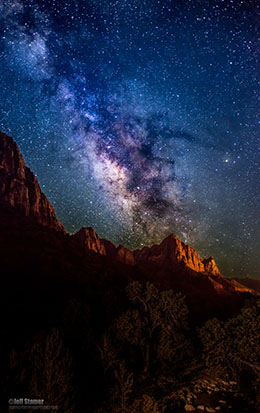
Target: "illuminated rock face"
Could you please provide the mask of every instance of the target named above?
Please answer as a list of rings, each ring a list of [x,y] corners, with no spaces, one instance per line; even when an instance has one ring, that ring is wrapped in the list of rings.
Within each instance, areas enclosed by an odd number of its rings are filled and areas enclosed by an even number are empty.
[[[103,243],[99,238],[97,234],[92,227],[82,227],[76,234],[71,236],[71,238],[77,241],[82,247],[84,251],[84,249],[89,250],[91,250],[102,255],[106,255],[106,251],[105,247]]]
[[[220,273],[214,259],[211,257],[207,258],[209,259],[205,259],[203,260],[205,271],[206,272],[208,272],[215,275],[219,275]]]
[[[192,248],[182,242],[174,235],[169,236],[159,245],[155,245],[151,247],[144,247],[144,249],[132,251],[121,245],[116,248],[112,243],[104,239],[100,239],[92,227],[83,227],[80,231],[70,237],[80,243],[80,244],[83,249],[90,250],[103,255],[113,256],[118,261],[132,266],[141,262],[146,263],[163,264],[167,261],[171,262],[173,266],[183,265],[199,273],[206,273],[214,275],[220,275],[219,271],[213,258],[201,259],[198,253]]]
[[[142,262],[145,263],[163,264],[167,261],[171,262],[173,266],[184,266],[200,273],[206,273],[218,276],[220,273],[213,258],[211,257],[201,259],[198,253],[192,248],[180,241],[175,235],[171,235],[164,239],[160,245],[155,245],[151,247],[145,247],[140,250],[132,251],[121,245],[116,248],[110,241],[104,239],[100,239],[93,228],[87,227],[89,228],[82,228],[79,232],[71,237],[81,242],[80,243],[85,249],[90,250],[103,255],[113,256],[118,261],[132,266]]]
[[[50,229],[65,232],[63,227],[56,217],[55,213],[53,208],[41,190],[38,182],[36,178],[30,170],[25,164],[22,156],[15,142],[8,136],[0,132],[0,201],[17,210],[23,215],[30,218],[37,223]]]
[[[133,252],[126,248],[120,245],[117,249],[116,252],[116,259],[119,261],[129,265],[135,265],[135,260]]]
[[[208,273],[216,275],[220,275],[219,271],[212,257],[205,259],[206,258],[201,259],[198,253],[192,248],[180,241],[176,236],[172,234],[162,241],[161,245],[155,245],[150,248],[145,247],[140,250],[135,250],[134,255],[137,262],[152,262],[159,265],[165,262],[166,260],[174,265],[182,265],[187,267],[197,272],[204,273]]]
[[[78,244],[80,248],[83,248],[83,255],[85,251],[93,251],[98,254],[105,255],[112,257],[117,261],[133,266],[135,263],[133,252],[121,245],[116,248],[111,242],[105,239],[100,239],[94,229],[90,227],[83,227],[75,235],[71,235],[71,239]]]

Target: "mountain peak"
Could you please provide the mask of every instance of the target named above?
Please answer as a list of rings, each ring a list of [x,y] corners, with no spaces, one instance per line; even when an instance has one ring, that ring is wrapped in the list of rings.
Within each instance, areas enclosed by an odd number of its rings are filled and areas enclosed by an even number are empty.
[[[12,138],[1,132],[0,133],[0,199],[3,204],[10,208],[14,208],[20,212],[23,215],[31,219],[41,225],[55,230],[65,232],[65,231],[61,223],[57,219],[53,208],[41,190],[38,181],[31,171],[26,165],[17,145]]]
[[[84,251],[85,249],[90,250],[91,250],[102,255],[106,255],[106,250],[104,244],[99,238],[97,234],[93,228],[91,227],[82,227],[76,234],[72,235],[72,238],[77,241],[82,245]]]
[[[140,250],[136,250],[134,253],[136,261],[149,261],[160,265],[167,261],[176,266],[185,266],[197,272],[202,273],[208,273],[216,275],[220,275],[220,273],[213,258],[209,257],[208,259],[199,257],[199,255],[194,249],[178,239],[178,238],[175,234],[171,234],[165,238],[159,245],[155,245],[150,248],[145,247]]]

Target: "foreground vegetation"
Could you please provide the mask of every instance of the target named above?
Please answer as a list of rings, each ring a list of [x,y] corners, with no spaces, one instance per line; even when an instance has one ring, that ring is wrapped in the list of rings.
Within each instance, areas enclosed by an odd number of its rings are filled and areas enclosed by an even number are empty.
[[[247,397],[252,399],[250,411],[260,411],[260,302],[249,303],[235,318],[224,321],[213,319],[209,320],[203,325],[193,325],[184,295],[170,291],[158,291],[153,284],[134,282],[126,287],[126,304],[118,316],[103,329],[96,325],[93,310],[85,301],[77,298],[68,301],[66,309],[51,329],[40,329],[22,345],[14,346],[9,352],[8,376],[4,383],[4,391],[7,397],[20,394],[33,398],[45,399],[45,405],[57,405],[62,412],[131,412],[150,413],[182,411],[186,402],[181,390],[207,373],[213,380],[220,379],[227,383],[233,381],[237,388],[237,392],[246,393]]]

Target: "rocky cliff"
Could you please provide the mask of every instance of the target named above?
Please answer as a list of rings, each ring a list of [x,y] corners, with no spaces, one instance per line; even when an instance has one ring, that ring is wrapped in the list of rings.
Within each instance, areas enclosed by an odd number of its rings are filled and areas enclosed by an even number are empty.
[[[117,248],[116,253],[116,255],[115,256],[117,260],[126,264],[131,265],[135,265],[136,263],[133,252],[130,250],[121,245]]]
[[[53,208],[41,190],[37,179],[26,165],[20,152],[15,142],[8,136],[0,132],[0,201],[7,206],[12,207],[21,213],[25,216],[30,218],[39,224],[48,228],[64,232],[64,228],[57,219]]]
[[[99,238],[97,234],[92,227],[82,227],[76,234],[72,235],[71,234],[71,239],[79,244],[82,250],[83,255],[85,250],[90,250],[102,255],[107,255],[106,250],[104,244]]]
[[[93,228],[89,227],[83,227],[75,234],[71,235],[71,240],[78,245],[82,252],[82,256],[86,251],[93,251],[98,254],[105,255],[115,260],[132,266],[135,265],[135,259],[132,251],[128,249],[121,245],[117,247],[111,242],[105,239],[100,239],[98,235]]]
[[[93,228],[87,227],[89,228],[81,228],[81,230],[71,237],[80,244],[83,249],[90,250],[102,255],[106,255],[112,257],[121,262],[132,266],[141,263],[153,263],[160,266],[167,262],[171,263],[173,267],[178,267],[180,266],[189,268],[196,272],[209,274],[214,276],[221,275],[213,258],[200,258],[199,254],[192,248],[182,242],[173,234],[164,239],[161,244],[150,247],[146,247],[132,251],[121,245],[117,247],[109,241],[105,239],[100,239]]]
[[[139,250],[134,250],[134,257],[137,262],[148,262],[156,264],[161,265],[167,261],[171,263],[174,266],[184,266],[189,268],[196,272],[203,273],[218,275],[220,274],[215,262],[213,258],[211,257],[207,259],[203,258],[204,259],[200,258],[199,254],[192,248],[180,241],[175,235],[171,234],[167,238],[163,240],[161,244],[152,246],[151,248],[145,247]]]

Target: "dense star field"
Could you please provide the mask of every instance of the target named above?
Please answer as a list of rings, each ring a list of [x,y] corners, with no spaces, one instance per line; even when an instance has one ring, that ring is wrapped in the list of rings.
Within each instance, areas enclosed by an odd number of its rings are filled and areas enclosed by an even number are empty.
[[[0,0],[0,129],[14,138],[18,144],[28,165],[36,175],[43,190],[55,208],[58,217],[69,232],[75,232],[82,226],[93,226],[100,236],[133,248],[158,242],[172,232],[203,255],[213,255],[223,275],[259,277],[258,261],[260,192],[259,187],[259,140],[257,67],[259,55],[257,43],[259,6],[257,1],[245,0],[165,1],[145,0],[82,0],[66,1]]]

